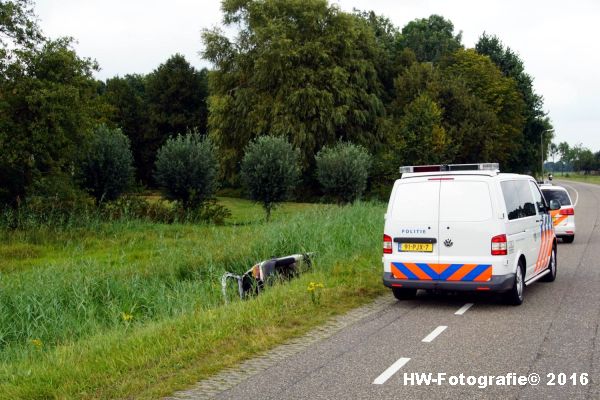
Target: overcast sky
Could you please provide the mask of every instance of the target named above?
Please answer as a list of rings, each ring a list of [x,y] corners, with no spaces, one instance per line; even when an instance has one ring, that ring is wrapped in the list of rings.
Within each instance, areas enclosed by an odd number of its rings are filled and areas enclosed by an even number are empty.
[[[581,143],[595,151],[600,150],[600,28],[600,1],[589,0],[563,1],[548,0],[544,1],[504,0],[495,1],[439,0],[330,0],[345,10],[372,10],[389,18],[400,28],[413,19],[439,14],[452,21],[457,31],[463,31],[463,45],[472,48],[483,31],[498,36],[524,59],[526,71],[534,77],[535,90],[544,97],[546,109],[555,127],[555,142],[566,141],[572,145]],[[35,8],[43,31],[48,37],[73,36],[77,41],[76,49],[80,55],[93,58],[99,62],[101,70],[96,76],[101,79],[131,73],[148,73],[175,53],[181,53],[196,67],[210,67],[198,54],[202,49],[200,30],[221,24],[220,1],[164,0],[38,0]]]

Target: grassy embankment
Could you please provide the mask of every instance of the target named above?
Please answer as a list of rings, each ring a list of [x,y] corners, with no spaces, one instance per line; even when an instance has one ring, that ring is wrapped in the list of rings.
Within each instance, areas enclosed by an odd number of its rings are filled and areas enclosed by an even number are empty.
[[[275,212],[273,222],[264,224],[262,209],[244,200],[220,199],[232,212],[235,225],[217,226],[156,224],[136,221],[97,223],[85,229],[52,230],[0,231],[0,398],[157,398],[171,393],[312,328],[332,316],[364,303],[383,291],[380,279],[380,242],[383,208],[380,204],[363,203],[348,207],[296,204],[288,204]],[[220,294],[220,277],[225,270],[241,272],[258,260],[303,251],[316,251],[318,255],[312,271],[288,283],[274,287],[252,300],[224,305]],[[320,304],[312,303],[307,287],[310,281],[324,283]]]
[[[579,182],[594,184],[600,184],[600,175],[588,175],[576,173],[570,173],[567,175],[562,175],[558,173],[554,175],[555,179],[564,180],[569,180]]]

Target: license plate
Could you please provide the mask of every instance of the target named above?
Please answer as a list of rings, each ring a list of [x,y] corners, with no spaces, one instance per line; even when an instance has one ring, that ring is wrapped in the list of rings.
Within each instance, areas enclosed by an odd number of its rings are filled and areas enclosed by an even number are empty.
[[[433,250],[433,244],[431,243],[399,243],[399,251],[402,252],[432,252]]]

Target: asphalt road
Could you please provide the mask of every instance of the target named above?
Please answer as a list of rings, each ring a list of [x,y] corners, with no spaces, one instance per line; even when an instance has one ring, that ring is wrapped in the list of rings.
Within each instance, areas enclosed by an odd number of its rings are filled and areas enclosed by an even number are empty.
[[[263,399],[351,399],[449,398],[600,399],[600,209],[600,186],[574,183],[568,183],[573,199],[578,198],[576,209],[577,235],[573,244],[558,243],[558,276],[554,283],[537,282],[526,288],[524,303],[518,307],[504,305],[497,296],[484,294],[438,295],[420,294],[415,300],[395,302],[390,292],[390,303],[377,313],[354,324],[333,336],[281,361],[239,385],[220,394],[217,398],[230,399],[250,398]],[[512,374],[528,377],[534,372],[540,376],[540,384],[478,387],[468,385],[467,376],[505,376]],[[446,382],[417,385],[404,380],[413,373],[428,374],[437,379],[439,373],[445,373]],[[466,385],[452,385],[448,382],[453,375],[459,380],[462,373]],[[454,314],[468,303],[474,304],[461,315]],[[548,385],[552,378],[550,374],[555,374],[554,385]],[[430,341],[422,341],[429,336]]]

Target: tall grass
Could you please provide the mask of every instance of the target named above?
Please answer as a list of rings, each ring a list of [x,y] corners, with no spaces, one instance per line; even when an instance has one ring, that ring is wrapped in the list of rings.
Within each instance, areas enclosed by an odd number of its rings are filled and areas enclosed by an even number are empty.
[[[383,209],[380,204],[363,203],[347,207],[323,206],[292,214],[268,224],[256,223],[241,226],[171,225],[131,221],[92,224],[92,229],[76,228],[57,231],[39,229],[1,232],[0,252],[0,399],[3,388],[14,395],[45,393],[50,396],[98,397],[93,394],[82,395],[81,388],[54,392],[26,372],[41,361],[42,372],[60,380],[65,377],[49,370],[60,370],[61,351],[84,343],[94,350],[78,359],[83,364],[96,360],[99,344],[124,334],[133,339],[146,336],[148,327],[165,326],[181,327],[190,317],[217,310],[226,314],[235,310],[257,307],[254,300],[223,305],[220,289],[220,278],[224,271],[243,272],[256,262],[270,257],[308,251],[317,253],[312,277],[340,287],[337,296],[350,288],[372,287],[381,278],[378,262]],[[272,290],[286,303],[306,305],[301,280]],[[251,321],[231,322],[211,328],[219,340],[235,334],[236,326],[252,325]],[[83,373],[81,385],[91,385],[104,394],[100,381],[94,383],[93,373]],[[286,327],[286,314],[275,317]],[[129,371],[138,371],[139,366],[132,360]],[[106,350],[107,362],[118,356]],[[197,348],[193,354],[200,355],[204,350]],[[125,388],[118,396],[128,393]]]
[[[229,209],[214,198],[206,200],[201,204],[193,208],[185,208],[181,202],[165,200],[159,197],[151,200],[145,196],[135,195],[125,195],[113,201],[96,204],[94,200],[85,196],[81,196],[69,201],[54,197],[47,198],[36,196],[29,198],[27,202],[15,208],[11,207],[4,207],[0,209],[0,229],[11,229],[28,230],[41,229],[53,231],[62,231],[75,228],[94,229],[109,221],[121,222],[134,221],[141,221],[163,223],[195,223],[210,222],[222,225],[231,215]]]

